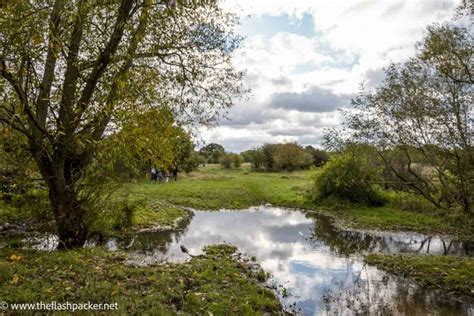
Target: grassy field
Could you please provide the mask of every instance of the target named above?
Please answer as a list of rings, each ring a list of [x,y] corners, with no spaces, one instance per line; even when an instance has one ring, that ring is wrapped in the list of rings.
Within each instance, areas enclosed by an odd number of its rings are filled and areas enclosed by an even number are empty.
[[[116,210],[123,208],[123,203],[130,204],[133,209],[128,218],[118,220],[124,221],[134,229],[142,229],[157,226],[171,226],[178,219],[186,215],[178,206],[185,206],[198,209],[215,210],[224,208],[233,209],[243,209],[253,206],[269,203],[276,206],[291,207],[316,210],[334,217],[345,226],[362,229],[373,229],[448,234],[457,235],[466,239],[474,239],[473,231],[469,221],[453,212],[447,214],[437,211],[415,206],[406,211],[401,205],[399,195],[397,204],[392,202],[382,207],[370,207],[344,203],[340,201],[329,201],[316,204],[309,199],[307,193],[313,182],[313,176],[319,170],[305,171],[298,171],[291,173],[271,173],[251,171],[249,166],[244,164],[241,169],[224,170],[218,165],[209,165],[189,174],[180,174],[178,181],[171,181],[167,183],[153,183],[147,180],[122,184],[115,194],[115,205],[111,209]],[[18,208],[0,201],[0,223],[29,221],[34,223],[42,220],[50,224],[45,226],[49,229],[54,229],[46,198],[46,191],[27,199],[35,202],[33,207],[26,205]],[[110,234],[116,224],[116,214],[110,214],[98,224],[98,229],[104,229],[106,234]]]
[[[281,206],[310,208],[311,204],[306,200],[304,194],[310,183],[310,172],[302,171],[291,173],[273,173],[251,172],[248,166],[238,169],[224,170],[218,165],[208,165],[187,175],[183,174],[179,176],[178,181],[170,181],[165,184],[147,181],[124,185],[124,189],[132,199],[147,200],[153,200],[157,199],[164,200],[172,204],[186,206],[201,209],[211,209],[215,210],[223,208],[240,209],[262,204],[269,203]]]
[[[156,314],[206,314],[210,312],[217,315],[231,314],[248,315],[269,313],[276,314],[281,313],[281,308],[276,296],[256,281],[262,277],[255,275],[242,264],[231,259],[229,254],[236,249],[228,246],[209,247],[206,256],[195,258],[185,264],[169,264],[138,268],[124,265],[125,254],[111,253],[99,248],[50,253],[15,249],[15,239],[0,251],[0,297],[11,303],[45,301],[98,302],[117,302],[121,313],[137,313],[144,310]],[[236,170],[224,170],[218,165],[209,165],[187,175],[180,175],[179,180],[164,184],[145,181],[123,184],[114,194],[113,202],[119,207],[112,215],[125,213],[126,229],[108,231],[117,221],[112,216],[99,223],[105,233],[119,234],[151,227],[172,227],[177,220],[188,215],[179,206],[216,210],[224,208],[239,209],[269,203],[273,205],[317,210],[332,216],[348,226],[366,229],[408,230],[431,233],[435,232],[472,236],[468,225],[463,226],[455,216],[449,217],[427,209],[403,210],[393,204],[382,207],[370,207],[346,204],[336,201],[318,205],[309,200],[307,193],[312,184],[313,173],[318,170],[287,173],[266,173],[252,172],[248,165]],[[439,283],[443,289],[469,295],[472,285],[474,267],[472,259],[449,257],[425,257],[370,255],[366,261],[388,271],[411,277],[429,287]],[[47,210],[42,191],[35,199],[42,199],[32,207],[19,207],[1,202],[0,207],[0,223],[26,220],[39,221]],[[51,217],[45,217],[50,223]]]
[[[322,204],[316,204],[309,200],[306,194],[312,185],[312,178],[315,171],[299,171],[291,173],[275,173],[251,172],[249,166],[244,165],[241,169],[225,170],[217,165],[208,165],[187,175],[181,175],[177,182],[171,180],[168,184],[152,183],[147,181],[131,184],[125,184],[123,189],[132,199],[148,201],[160,200],[175,205],[191,207],[198,209],[240,209],[267,203],[277,206],[292,207],[318,210],[342,220],[345,225],[356,228],[369,229],[402,230],[430,233],[446,233],[460,235],[471,239],[473,233],[467,225],[464,229],[461,220],[455,216],[443,216],[440,212],[422,210],[418,211],[407,211],[390,204],[383,207],[369,207],[358,205],[351,205],[333,201]]]
[[[167,264],[144,267],[136,267],[124,265],[125,255],[108,252],[99,248],[75,250],[54,253],[9,249],[0,249],[0,298],[8,303],[60,302],[85,303],[117,303],[118,309],[114,314],[185,315],[262,315],[266,313],[277,315],[282,313],[280,304],[274,293],[260,285],[259,280],[263,277],[229,256],[236,250],[233,246],[220,245],[206,248],[206,256],[197,257],[186,263],[180,264]]]
[[[453,256],[407,255],[392,255],[372,254],[366,257],[367,262],[389,272],[411,278],[423,286],[428,287],[436,288],[455,293],[474,297],[474,259],[470,258],[462,258]]]

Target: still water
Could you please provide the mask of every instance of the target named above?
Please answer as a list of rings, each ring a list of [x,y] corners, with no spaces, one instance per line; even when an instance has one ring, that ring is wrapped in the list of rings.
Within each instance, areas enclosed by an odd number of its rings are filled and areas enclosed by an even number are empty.
[[[305,315],[349,315],[360,314],[383,315],[474,315],[474,303],[471,299],[454,297],[431,290],[425,290],[406,280],[389,275],[374,267],[364,264],[362,255],[370,253],[400,253],[472,256],[474,251],[474,243],[408,233],[349,231],[338,228],[327,217],[314,213],[263,206],[239,211],[192,211],[193,215],[187,220],[182,222],[178,230],[173,232],[143,233],[129,239],[120,240],[112,239],[107,242],[107,247],[111,250],[121,249],[130,252],[130,264],[146,265],[164,260],[177,261],[188,260],[189,256],[181,252],[180,245],[185,246],[193,256],[201,253],[203,246],[210,244],[227,243],[236,245],[240,251],[250,256],[255,256],[263,269],[271,274],[270,283],[278,287],[281,301],[288,310]],[[54,237],[48,241],[38,240],[36,247],[51,250],[55,247]]]
[[[272,275],[270,282],[276,285],[283,285],[287,293],[280,293],[281,300],[285,306],[305,315],[319,315],[323,314],[350,315],[358,313],[416,315],[474,315],[474,302],[462,302],[437,292],[424,290],[405,280],[391,276],[363,263],[363,255],[372,252],[382,253],[449,254],[471,256],[473,249],[473,244],[436,237],[427,237],[419,234],[351,232],[339,229],[327,218],[317,214],[279,208],[262,206],[242,211],[194,211],[194,216],[188,221],[184,223],[178,232],[170,233],[154,233],[138,235],[134,240],[110,241],[109,247],[127,248],[132,251],[134,263],[143,264],[151,263],[165,259],[178,261],[187,259],[187,255],[181,252],[180,245],[184,245],[194,255],[200,254],[203,246],[216,243],[230,243],[238,246],[240,251],[257,258],[263,269]]]

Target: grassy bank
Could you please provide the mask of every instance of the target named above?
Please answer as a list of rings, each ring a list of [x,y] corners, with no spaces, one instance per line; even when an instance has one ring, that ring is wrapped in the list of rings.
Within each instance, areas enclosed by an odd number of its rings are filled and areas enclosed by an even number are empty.
[[[236,250],[231,246],[220,245],[206,248],[206,256],[197,257],[186,263],[180,264],[169,264],[145,267],[135,267],[124,265],[125,255],[109,252],[99,249],[86,249],[53,253],[6,249],[0,249],[0,299],[9,303],[60,302],[83,303],[87,302],[98,303],[118,303],[119,314],[140,314],[144,311],[149,314],[162,315],[175,315],[179,313],[186,315],[260,315],[265,313],[276,314],[281,313],[280,303],[274,294],[257,282],[255,273],[229,256]]]
[[[452,256],[410,255],[392,255],[372,254],[367,256],[366,262],[374,265],[388,272],[404,276],[414,280],[422,286],[440,289],[444,291],[474,297],[474,258],[464,258]]]
[[[123,184],[121,189],[115,195],[117,207],[112,209],[118,210],[122,207],[123,201],[127,201],[134,209],[124,218],[117,219],[114,214],[98,225],[98,229],[105,229],[109,233],[117,222],[126,222],[126,226],[137,230],[160,226],[170,226],[186,214],[176,206],[185,206],[200,209],[219,209],[223,208],[238,209],[269,203],[279,206],[319,210],[342,221],[344,225],[356,228],[369,229],[413,231],[425,233],[454,234],[467,239],[474,238],[471,224],[453,211],[448,214],[413,204],[407,210],[403,205],[404,196],[398,196],[391,200],[398,201],[382,207],[369,207],[332,201],[317,204],[309,200],[306,195],[312,184],[314,171],[299,171],[291,173],[276,173],[254,172],[246,165],[239,169],[225,170],[217,165],[208,165],[187,175],[181,173],[178,180],[164,184],[145,181]],[[50,216],[41,215],[47,211],[37,214],[27,207],[16,208],[4,203],[0,205],[0,223],[31,218],[35,219],[46,218],[51,222]]]
[[[395,205],[389,205],[381,207],[370,207],[346,204],[335,201],[317,205],[306,198],[306,193],[312,184],[313,171],[299,171],[291,173],[274,173],[252,172],[248,165],[236,170],[223,170],[219,165],[209,165],[187,175],[182,175],[177,182],[173,181],[165,184],[145,182],[124,185],[124,191],[135,199],[150,200],[157,199],[165,201],[171,204],[191,207],[199,209],[219,209],[223,208],[240,209],[268,203],[278,206],[292,207],[318,210],[342,220],[348,226],[365,229],[402,230],[430,233],[446,233],[458,235],[471,239],[473,233],[467,224],[464,229],[462,223],[457,216],[444,216],[441,212],[422,210],[404,210]]]

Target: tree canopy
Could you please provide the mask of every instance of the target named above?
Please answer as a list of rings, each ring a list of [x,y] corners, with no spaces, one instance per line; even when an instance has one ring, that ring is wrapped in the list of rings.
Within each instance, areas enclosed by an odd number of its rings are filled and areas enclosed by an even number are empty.
[[[472,24],[449,23],[442,25],[432,25],[427,30],[427,36],[418,44],[418,54],[403,64],[394,64],[387,68],[385,81],[374,91],[362,90],[359,96],[353,100],[354,110],[345,112],[344,128],[340,131],[329,133],[326,139],[328,146],[362,143],[373,146],[391,174],[406,188],[420,194],[437,207],[445,207],[460,206],[467,213],[472,212],[474,189],[474,150],[473,146],[474,134],[473,126],[474,120],[474,42]]]
[[[240,37],[234,34],[235,17],[222,11],[215,1],[167,1],[133,0],[94,1],[38,0],[32,1],[20,0],[3,3],[0,8],[0,123],[8,125],[27,139],[27,146],[49,188],[51,202],[62,246],[83,245],[87,234],[83,222],[85,212],[78,198],[80,183],[105,138],[128,126],[132,114],[164,109],[171,112],[177,124],[190,128],[202,124],[211,125],[232,105],[234,98],[244,92],[241,81],[242,73],[234,69],[231,60],[233,53],[240,43]],[[147,119],[138,118],[143,124]]]

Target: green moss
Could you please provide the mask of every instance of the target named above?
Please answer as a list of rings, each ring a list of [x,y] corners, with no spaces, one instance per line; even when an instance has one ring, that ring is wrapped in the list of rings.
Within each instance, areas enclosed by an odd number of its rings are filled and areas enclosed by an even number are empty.
[[[375,265],[383,270],[410,278],[424,286],[443,289],[441,290],[474,297],[474,292],[471,290],[474,289],[474,259],[454,256],[414,255],[393,255],[371,254],[366,257],[366,262]]]
[[[85,249],[53,253],[3,249],[0,252],[0,297],[10,303],[35,302],[40,301],[75,302],[118,303],[120,314],[140,314],[144,311],[149,314],[172,315],[179,313],[186,315],[260,315],[265,313],[276,314],[281,313],[281,306],[274,293],[261,286],[246,267],[229,257],[235,249],[232,245],[206,247],[206,256],[193,258],[189,262],[181,264],[168,264],[145,267],[133,267],[124,265],[125,254],[111,253],[101,249]],[[12,254],[22,257],[17,261],[9,260]]]

